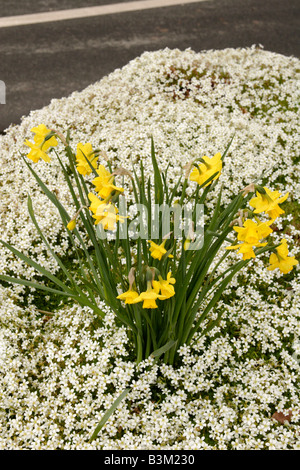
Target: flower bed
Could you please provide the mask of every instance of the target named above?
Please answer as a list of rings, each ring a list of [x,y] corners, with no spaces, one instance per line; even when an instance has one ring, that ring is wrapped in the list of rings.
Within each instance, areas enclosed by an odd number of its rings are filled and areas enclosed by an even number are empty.
[[[176,367],[148,359],[136,365],[126,328],[117,326],[114,314],[104,305],[100,305],[106,314],[105,321],[95,326],[94,315],[91,310],[24,287],[1,283],[1,338],[0,349],[1,385],[1,447],[15,449],[284,449],[299,448],[299,374],[300,310],[299,265],[284,277],[279,270],[267,271],[263,259],[255,258],[231,283],[212,314],[213,319],[222,311],[222,320],[206,337],[196,337],[194,344],[180,348],[180,360]],[[20,152],[28,152],[24,145],[32,128],[42,123],[63,133],[70,128],[70,145],[88,141],[116,166],[131,170],[131,162],[143,160],[146,177],[152,173],[150,137],[153,136],[160,168],[169,170],[175,181],[190,160],[203,155],[213,155],[222,150],[235,134],[221,176],[224,203],[264,171],[268,173],[268,186],[290,196],[281,206],[286,212],[276,219],[275,240],[287,239],[291,255],[300,258],[300,227],[298,215],[300,203],[299,176],[299,60],[253,48],[202,52],[168,50],[146,53],[83,91],[60,100],[53,100],[50,105],[23,118],[21,125],[11,127],[1,139],[0,222],[3,240],[36,259],[45,268],[59,274],[59,267],[41,241],[28,215],[27,194],[31,196],[38,222],[51,241],[51,248],[74,270],[74,257],[56,209],[42,192],[20,157]],[[39,173],[50,188],[72,213],[72,201],[58,162],[53,159],[50,164],[39,161]],[[1,246],[0,274],[22,276],[25,280],[38,279],[36,272]],[[130,383],[134,386],[92,443],[89,438],[105,412]],[[221,269],[225,269],[240,256],[233,250]],[[286,425],[271,417],[281,411],[287,418]],[[215,201],[212,195],[207,208],[214,208]]]

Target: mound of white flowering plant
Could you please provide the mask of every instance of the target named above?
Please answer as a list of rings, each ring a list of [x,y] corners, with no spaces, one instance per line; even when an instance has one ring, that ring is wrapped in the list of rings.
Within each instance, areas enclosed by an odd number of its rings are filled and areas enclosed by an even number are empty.
[[[297,390],[299,315],[297,221],[299,160],[296,134],[299,61],[253,48],[244,50],[209,51],[200,54],[168,50],[145,54],[81,93],[60,100],[24,119],[18,129],[12,127],[2,139],[4,185],[0,188],[4,196],[1,279],[3,287],[1,367],[11,363],[11,372],[4,377],[3,448],[182,448],[291,448],[296,446],[299,397]],[[271,419],[276,410],[293,423],[281,429]],[[4,163],[13,154],[14,170]]]
[[[62,203],[40,178],[33,168],[28,166],[41,188],[58,210],[63,223],[70,232],[70,241],[76,250],[79,270],[74,274],[53,251],[47,238],[40,228],[35,216],[30,195],[28,195],[28,209],[33,224],[65,275],[62,280],[0,238],[1,244],[52,282],[56,288],[32,281],[0,274],[0,280],[10,283],[16,283],[74,299],[82,306],[91,308],[101,320],[105,313],[98,307],[99,297],[114,312],[121,325],[129,329],[129,336],[133,343],[137,364],[151,356],[157,358],[163,355],[165,363],[175,365],[180,346],[189,345],[198,331],[205,335],[221,320],[221,313],[203,329],[202,325],[232,279],[251,259],[267,251],[271,252],[268,270],[278,269],[284,274],[289,273],[298,262],[289,252],[285,237],[278,245],[268,238],[273,231],[271,227],[278,217],[284,212],[280,206],[288,197],[253,182],[238,193],[226,207],[222,209],[222,187],[218,191],[218,196],[209,221],[204,221],[205,203],[210,192],[221,174],[224,159],[229,148],[222,154],[218,153],[211,158],[203,156],[189,162],[183,180],[179,178],[174,188],[170,189],[166,171],[161,173],[157,164],[153,140],[151,147],[151,154],[154,178],[145,181],[142,160],[140,164],[140,177],[133,169],[133,174],[119,167],[113,171],[108,161],[109,171],[98,158],[98,151],[94,151],[90,143],[78,143],[76,156],[72,151],[67,137],[41,124],[31,130],[34,134],[34,143],[26,140],[25,144],[31,149],[27,156],[35,164],[41,159],[50,164],[50,150],[58,145],[57,136],[63,141],[68,159],[69,167],[63,164],[59,154],[55,151],[74,202],[75,215],[71,218]],[[127,224],[127,209],[125,201],[121,201],[124,188],[116,185],[115,178],[118,174],[130,177],[138,214]],[[226,250],[237,249],[244,261],[237,262],[219,275],[214,275],[217,266],[226,258],[228,250],[210,273],[210,268],[226,240],[234,243]],[[75,225],[80,218],[92,247],[92,252]],[[197,183],[191,196],[187,196],[188,179]],[[126,389],[109,412],[108,416],[131,389]],[[91,182],[94,192],[90,190],[89,183],[84,177],[92,173],[94,177]],[[237,240],[233,241],[228,237],[233,230],[237,233]],[[92,438],[96,437],[106,420],[98,426]],[[182,217],[184,217],[185,232],[181,233]],[[260,219],[256,214],[268,216],[267,220]],[[114,236],[112,240],[107,240],[107,232]],[[118,288],[124,291],[118,296]]]

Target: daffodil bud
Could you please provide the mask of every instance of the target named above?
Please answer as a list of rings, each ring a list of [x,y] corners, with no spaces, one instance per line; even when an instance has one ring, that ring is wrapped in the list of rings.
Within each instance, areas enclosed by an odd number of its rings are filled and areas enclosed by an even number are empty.
[[[68,230],[69,230],[71,231],[75,229],[76,225],[76,219],[72,219],[68,224],[67,226]]]
[[[70,231],[74,230],[74,229],[76,225],[76,220],[78,216],[82,210],[83,208],[84,210],[84,208],[88,210],[88,207],[86,206],[81,206],[79,210],[78,210],[74,216],[70,221],[67,226],[67,227]]]
[[[191,241],[190,239],[186,239],[183,246],[183,247],[186,252],[189,248]]]

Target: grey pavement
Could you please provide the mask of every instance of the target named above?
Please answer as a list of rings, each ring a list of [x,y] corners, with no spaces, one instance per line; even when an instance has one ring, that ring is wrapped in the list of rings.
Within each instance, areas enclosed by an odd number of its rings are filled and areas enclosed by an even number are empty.
[[[57,11],[67,9],[96,6],[118,3],[126,3],[130,1],[140,1],[138,0],[0,0],[0,17],[18,15],[22,15],[30,13],[36,13],[53,11]]]
[[[189,47],[197,52],[202,50],[245,47],[260,43],[267,50],[300,58],[300,0],[211,0],[205,2],[148,10],[120,13],[96,17],[6,28],[0,28],[0,79],[6,83],[6,104],[0,104],[0,132],[4,131],[10,124],[18,124],[22,116],[34,109],[38,109],[48,104],[52,99],[67,96],[74,91],[83,89],[146,51],[161,49],[166,47],[184,49]],[[121,3],[121,0],[110,1],[74,0],[21,0],[0,0],[0,17],[116,3]]]

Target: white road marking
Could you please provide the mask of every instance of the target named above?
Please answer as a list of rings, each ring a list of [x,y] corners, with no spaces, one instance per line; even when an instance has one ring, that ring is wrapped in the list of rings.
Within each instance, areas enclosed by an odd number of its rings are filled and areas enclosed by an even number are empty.
[[[0,17],[0,28],[1,28],[34,24],[84,18],[126,12],[143,10],[188,4],[204,2],[209,0],[147,0],[143,1],[136,1],[89,7],[85,7],[73,9],[21,15],[16,16]]]

